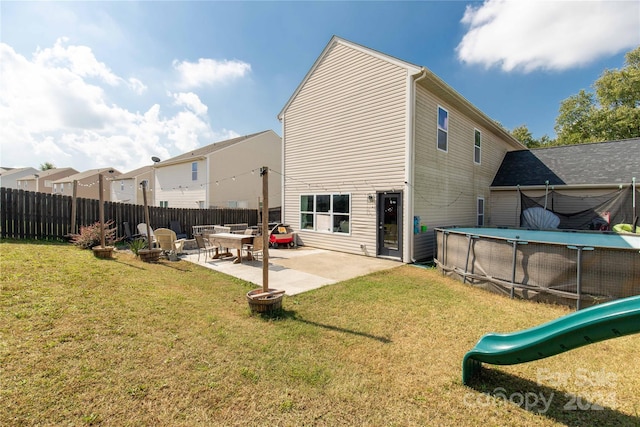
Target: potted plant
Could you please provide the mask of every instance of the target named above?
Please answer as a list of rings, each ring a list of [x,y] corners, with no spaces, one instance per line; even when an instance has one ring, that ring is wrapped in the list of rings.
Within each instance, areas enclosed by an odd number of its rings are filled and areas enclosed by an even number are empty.
[[[113,227],[114,221],[109,221],[105,223],[104,230],[104,238],[108,245],[106,243],[103,247],[101,243],[103,228],[100,222],[85,226],[81,226],[79,234],[71,234],[71,243],[85,249],[91,249],[96,257],[101,258],[112,258],[115,247],[113,245],[116,240],[116,228]]]

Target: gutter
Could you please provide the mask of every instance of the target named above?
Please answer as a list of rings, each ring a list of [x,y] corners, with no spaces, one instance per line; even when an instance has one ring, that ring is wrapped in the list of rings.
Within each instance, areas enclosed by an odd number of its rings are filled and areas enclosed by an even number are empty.
[[[584,189],[621,189],[627,186],[631,186],[633,184],[621,183],[612,183],[608,184],[572,184],[550,185],[553,190]],[[514,191],[519,189],[534,190],[546,190],[546,184],[542,184],[540,185],[516,186],[490,186],[490,191]]]
[[[417,82],[427,77],[427,71],[425,67],[421,67],[420,73],[408,76],[409,92],[409,101],[407,122],[407,149],[405,161],[405,191],[407,195],[407,210],[411,215],[406,222],[405,228],[405,232],[409,239],[407,256],[402,258],[409,259],[411,263],[415,263],[414,250],[413,217],[415,213],[414,208],[414,173],[415,151],[416,127],[416,102]]]

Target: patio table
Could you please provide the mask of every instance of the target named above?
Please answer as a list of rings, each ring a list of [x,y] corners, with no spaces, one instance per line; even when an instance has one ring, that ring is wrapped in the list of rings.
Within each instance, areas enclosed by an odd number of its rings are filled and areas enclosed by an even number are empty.
[[[234,263],[241,263],[242,259],[242,251],[243,245],[252,243],[254,236],[250,235],[227,233],[216,233],[208,235],[209,242],[215,247],[215,253],[212,259],[218,259],[227,256],[233,256],[228,250],[233,248],[237,249],[237,257],[234,261]],[[252,260],[253,258],[249,252],[246,260]],[[220,248],[226,248],[226,252],[220,252]]]

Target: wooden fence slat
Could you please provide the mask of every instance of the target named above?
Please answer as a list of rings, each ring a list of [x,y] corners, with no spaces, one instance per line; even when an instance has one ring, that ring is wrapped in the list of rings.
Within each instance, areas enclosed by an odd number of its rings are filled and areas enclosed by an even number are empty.
[[[72,197],[55,194],[40,193],[14,189],[0,188],[0,237],[22,239],[65,239],[71,231]],[[172,220],[178,221],[183,231],[191,237],[193,225],[214,225],[246,223],[250,226],[257,225],[258,215],[256,209],[228,208],[202,209],[196,208],[167,208],[152,206],[150,210],[150,225],[154,228],[168,228]],[[144,206],[114,202],[105,202],[105,221],[113,220],[119,231],[118,235],[123,236],[122,222],[129,222],[133,232],[137,225],[144,222]],[[78,227],[94,224],[99,220],[99,200],[76,198],[76,223]],[[281,208],[274,208],[269,211],[269,222],[280,222]]]

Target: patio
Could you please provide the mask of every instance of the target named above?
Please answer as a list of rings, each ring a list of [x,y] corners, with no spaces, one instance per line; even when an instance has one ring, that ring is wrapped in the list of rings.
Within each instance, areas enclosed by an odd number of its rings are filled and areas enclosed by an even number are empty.
[[[404,265],[399,262],[384,259],[362,256],[306,247],[299,247],[295,249],[269,249],[269,283],[270,287],[287,291],[286,295],[294,295],[317,288],[371,273]],[[201,255],[198,262],[198,251],[187,251],[187,255],[180,258],[206,267],[253,283],[257,286],[262,286],[262,260],[244,261],[236,264],[229,258],[213,259],[209,256],[205,257]]]

